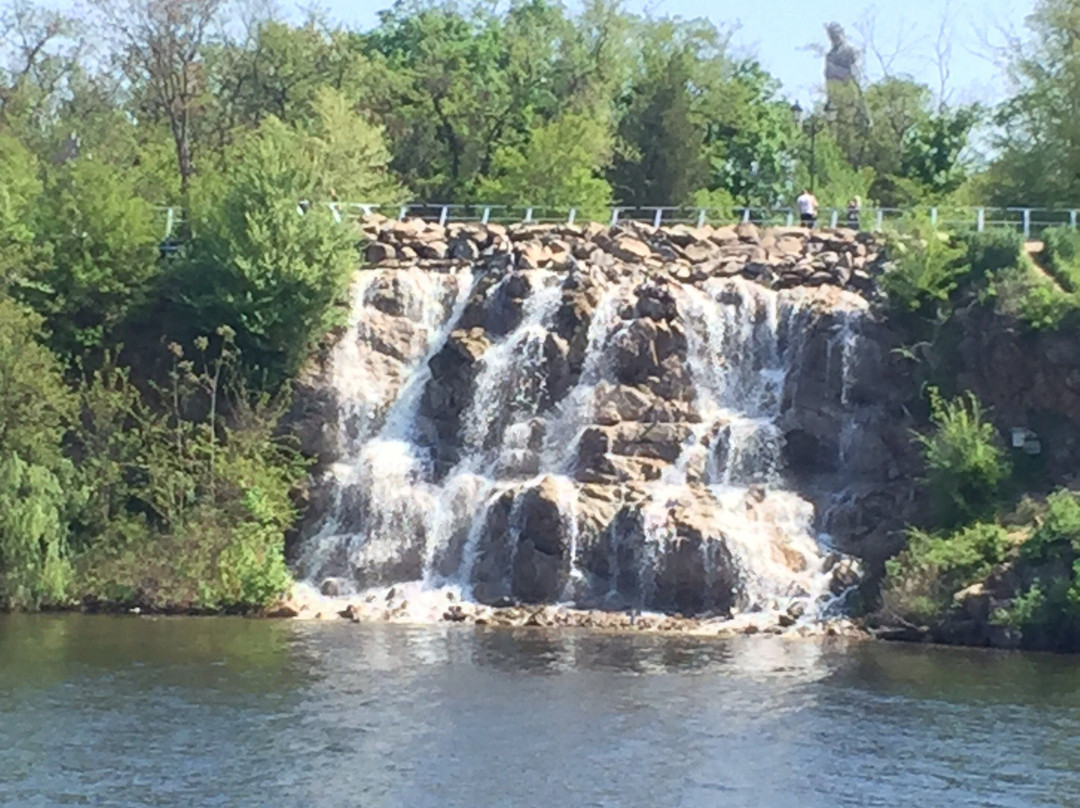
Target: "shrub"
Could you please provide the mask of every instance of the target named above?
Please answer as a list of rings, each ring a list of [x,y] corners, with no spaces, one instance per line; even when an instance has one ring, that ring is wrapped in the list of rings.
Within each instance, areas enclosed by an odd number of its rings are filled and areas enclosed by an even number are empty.
[[[882,591],[882,605],[885,612],[906,621],[929,623],[941,618],[951,606],[956,592],[985,577],[1003,560],[1011,544],[1007,532],[1002,526],[992,523],[977,523],[952,533],[936,534],[912,529],[908,535],[908,547],[886,563],[886,576]]]
[[[970,276],[973,283],[984,284],[1002,271],[1023,266],[1025,260],[1024,243],[1020,235],[1015,230],[1000,228],[993,228],[978,232],[968,232],[959,236],[959,241],[967,247],[965,262],[970,268]]]
[[[1080,292],[1080,233],[1070,227],[1051,227],[1043,231],[1043,257],[1047,269],[1067,292]]]
[[[1065,490],[1058,490],[1047,498],[1046,507],[1031,536],[1024,546],[1024,555],[1029,558],[1041,560],[1065,553],[1080,553],[1080,502],[1072,492]]]
[[[1080,294],[1065,292],[1051,280],[1037,273],[1029,267],[1003,272],[994,286],[999,308],[1002,312],[1014,316],[1033,330],[1054,330],[1072,326],[1080,317]]]
[[[1080,561],[1072,565],[1071,575],[1033,583],[1027,590],[1014,597],[1010,606],[996,611],[993,618],[996,623],[1021,629],[1023,645],[1030,648],[1072,650],[1080,646],[1080,586],[1077,582],[1080,577]]]
[[[950,299],[966,269],[957,263],[964,251],[950,245],[947,238],[927,222],[916,222],[902,232],[889,234],[887,250],[891,267],[882,275],[881,283],[893,312],[930,319],[942,319],[950,313]]]
[[[926,467],[925,484],[930,493],[939,522],[948,526],[964,523],[988,515],[996,504],[1001,485],[1009,475],[1009,465],[1000,446],[994,426],[984,420],[984,412],[977,398],[971,393],[946,401],[935,387],[929,389],[933,429],[930,435],[915,435],[922,448]]]
[[[297,516],[289,494],[304,477],[306,465],[296,450],[277,434],[277,423],[286,403],[261,394],[250,394],[234,374],[235,355],[230,333],[223,329],[221,354],[208,359],[208,340],[199,340],[194,360],[185,360],[178,346],[173,346],[174,362],[170,388],[160,392],[170,406],[164,413],[146,408],[120,368],[107,367],[93,375],[83,402],[86,408],[77,438],[79,447],[94,456],[85,481],[92,511],[80,523],[103,531],[78,554],[76,590],[84,597],[163,609],[247,610],[271,603],[286,590],[291,580],[284,559],[284,537]],[[127,425],[124,437],[112,436],[117,423]],[[219,416],[220,401],[228,401],[228,419]]]

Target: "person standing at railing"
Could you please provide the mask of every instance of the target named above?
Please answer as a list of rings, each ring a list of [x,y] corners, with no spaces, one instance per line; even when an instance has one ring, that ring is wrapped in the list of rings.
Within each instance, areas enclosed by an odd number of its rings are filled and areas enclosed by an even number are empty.
[[[811,229],[815,227],[818,209],[818,201],[812,192],[807,188],[796,198],[796,205],[800,215],[800,219],[803,226]]]
[[[855,196],[849,202],[847,208],[847,226],[852,229],[856,230],[860,230],[860,214],[861,206],[859,197]]]

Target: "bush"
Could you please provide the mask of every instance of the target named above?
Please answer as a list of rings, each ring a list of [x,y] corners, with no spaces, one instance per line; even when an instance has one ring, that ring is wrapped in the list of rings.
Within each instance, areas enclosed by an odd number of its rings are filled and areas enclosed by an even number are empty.
[[[1033,583],[1026,591],[1017,595],[1008,608],[998,610],[994,615],[994,622],[1020,629],[1022,633],[1022,643],[1025,647],[1064,650],[1074,650],[1080,646],[1080,583],[1080,561],[1072,565],[1071,575]]]
[[[891,265],[880,280],[891,309],[898,314],[913,315],[932,320],[944,319],[951,311],[950,298],[967,269],[958,263],[964,250],[951,246],[948,239],[927,222],[915,222],[901,232],[889,234],[887,250]]]
[[[195,361],[184,359],[177,345],[170,389],[161,392],[172,408],[161,414],[144,407],[122,369],[109,366],[93,375],[84,398],[86,408],[77,443],[94,457],[85,480],[90,504],[81,524],[103,530],[78,554],[76,591],[83,597],[160,609],[246,610],[269,604],[283,594],[291,582],[284,558],[284,536],[297,519],[289,493],[302,481],[307,466],[294,448],[275,433],[286,402],[250,393],[234,380],[232,336],[224,330],[222,355],[207,359],[207,340],[199,341]],[[111,435],[117,423],[127,423],[127,434],[119,439]],[[228,422],[218,414],[219,401],[229,401]],[[204,418],[191,417],[190,412],[205,412]]]
[[[1009,465],[1000,446],[994,426],[984,420],[984,412],[977,398],[971,393],[946,401],[936,388],[930,388],[931,419],[934,427],[930,435],[916,434],[916,439],[922,447],[926,468],[925,485],[931,496],[939,522],[948,527],[987,516],[997,504],[1000,487],[1010,473]]]
[[[1014,316],[1034,331],[1055,330],[1074,326],[1080,318],[1080,294],[1065,292],[1057,284],[1028,267],[1002,272],[994,286],[999,309],[1004,313]]]
[[[1047,499],[1045,511],[1036,522],[1037,526],[1024,546],[1024,557],[1036,560],[1043,560],[1064,554],[1080,553],[1080,502],[1072,492],[1065,490],[1058,490],[1050,495]]]
[[[1073,293],[1080,291],[1080,233],[1070,227],[1051,227],[1043,231],[1043,257],[1046,268],[1066,291]]]
[[[965,261],[970,268],[970,275],[973,282],[982,285],[991,280],[1002,271],[1024,266],[1026,260],[1023,240],[1019,233],[1010,229],[995,228],[977,232],[969,232],[959,236],[959,241],[966,245],[967,251]]]
[[[911,529],[907,548],[894,558],[886,562],[886,576],[882,591],[882,608],[886,613],[906,621],[930,623],[939,619],[952,607],[954,593],[987,576],[996,565],[1002,562],[1011,544],[1006,529],[995,523],[977,523],[952,533],[936,534]]]

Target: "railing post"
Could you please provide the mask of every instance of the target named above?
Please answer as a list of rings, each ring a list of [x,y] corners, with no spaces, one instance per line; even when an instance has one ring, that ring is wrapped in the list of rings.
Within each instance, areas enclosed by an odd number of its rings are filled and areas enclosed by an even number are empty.
[[[745,207],[743,210],[742,222],[746,223],[750,222],[751,211],[749,207]]]
[[[697,227],[702,228],[706,222],[707,214],[707,210],[703,208],[698,209]]]
[[[166,216],[165,239],[171,237],[174,225],[174,208],[170,206],[166,210]]]
[[[663,208],[657,208],[654,214],[653,221],[653,226],[658,229],[661,225],[663,212]]]
[[[576,208],[571,208],[568,215],[567,224],[572,225],[574,224],[576,217]]]
[[[491,209],[490,206],[484,206],[483,211],[481,219],[481,223],[486,225],[489,222]]]
[[[533,207],[527,207],[525,211],[525,216],[523,222],[526,223],[531,223],[533,215]]]
[[[785,220],[787,227],[792,227],[794,224],[794,214],[792,210],[788,209]]]
[[[879,208],[876,213],[875,222],[875,230],[878,231],[882,230],[883,224],[883,216],[884,212],[883,209]]]
[[[839,213],[837,209],[833,208],[831,211],[830,222],[830,228],[836,228],[838,224]]]
[[[402,205],[400,208],[398,218],[399,220],[403,221],[406,219],[408,212],[408,205]]]
[[[976,228],[977,232],[983,232],[985,228],[985,208],[979,206],[976,213]]]
[[[1077,210],[1073,209],[1069,211],[1070,215],[1070,225],[1073,229],[1077,229]]]
[[[443,205],[440,210],[440,214],[438,222],[439,226],[445,226],[448,218],[449,205]]]
[[[930,208],[930,220],[932,225],[937,225],[938,219],[938,208],[935,206]]]
[[[1030,238],[1031,226],[1031,208],[1024,208],[1022,212],[1023,218],[1023,233],[1026,239]]]
[[[610,221],[610,225],[613,226],[617,225],[619,219],[620,209],[619,207],[612,207],[612,215]]]

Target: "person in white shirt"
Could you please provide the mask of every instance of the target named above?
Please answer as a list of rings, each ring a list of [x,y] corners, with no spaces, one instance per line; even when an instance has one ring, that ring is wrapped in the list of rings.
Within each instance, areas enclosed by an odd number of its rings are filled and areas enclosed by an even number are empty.
[[[805,227],[810,228],[814,228],[817,218],[818,202],[816,198],[809,189],[804,189],[801,195],[797,198],[796,203],[800,216],[800,220]]]

